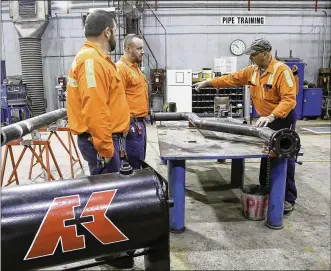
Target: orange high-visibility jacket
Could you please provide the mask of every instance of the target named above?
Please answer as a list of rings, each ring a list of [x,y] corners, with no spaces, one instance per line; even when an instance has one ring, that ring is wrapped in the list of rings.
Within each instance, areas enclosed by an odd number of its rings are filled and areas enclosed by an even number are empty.
[[[240,71],[232,74],[214,78],[211,83],[214,88],[232,87],[246,85],[250,85],[250,96],[257,113],[261,116],[267,116],[272,113],[279,118],[285,118],[288,114],[296,105],[297,85],[291,70],[287,65],[279,61],[272,59],[266,71],[260,76],[260,68],[255,65],[248,66]]]
[[[101,156],[108,158],[113,157],[114,151],[112,136],[113,133],[125,133],[129,130],[130,118],[129,108],[126,100],[124,88],[121,77],[118,73],[115,65],[112,61],[97,44],[87,41],[76,56],[70,68],[67,83],[67,115],[70,128],[73,134],[80,134],[87,132],[91,134],[93,144]]]
[[[129,104],[131,117],[145,117],[148,113],[149,109],[148,94],[148,87],[147,80],[144,74],[140,70],[137,64],[132,64],[129,60],[122,56],[118,62],[116,63],[117,69],[120,74],[122,78],[125,90],[128,103]]]

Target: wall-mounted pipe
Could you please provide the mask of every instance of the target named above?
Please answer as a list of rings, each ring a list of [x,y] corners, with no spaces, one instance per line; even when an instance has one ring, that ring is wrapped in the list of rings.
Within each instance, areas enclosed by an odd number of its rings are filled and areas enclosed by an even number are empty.
[[[315,12],[317,12],[318,4],[318,0],[316,0],[315,3]]]
[[[243,1],[238,2],[235,6],[228,3],[219,3],[222,1],[210,1],[207,3],[194,3],[194,1],[182,1],[182,3],[167,3],[163,4],[160,1],[158,5],[158,10],[167,9],[187,9],[185,8],[195,9],[199,8],[206,9],[240,9],[247,10],[247,4]],[[281,10],[288,9],[297,9],[308,10],[312,11],[315,7],[315,3],[307,4],[297,4],[294,0],[293,4],[282,4],[282,5],[271,3],[265,4],[251,4],[249,8],[258,9],[268,9],[268,8]],[[325,9],[330,9],[330,5],[325,3],[326,4],[320,4],[320,8]]]
[[[43,80],[42,51],[41,48],[41,39],[48,25],[48,1],[11,1],[10,5],[11,15],[16,30],[19,37],[20,52],[22,71],[22,81],[27,87],[27,93],[32,102],[30,109],[32,115],[37,116],[46,112],[46,104]]]
[[[193,124],[196,128],[201,129],[222,132],[226,133],[242,135],[262,138],[264,140],[269,143],[269,150],[273,152],[276,156],[289,157],[296,156],[299,152],[301,147],[300,143],[300,139],[297,133],[290,129],[284,129],[275,131],[267,127],[263,127],[259,128],[257,127],[244,124],[234,123],[227,121],[223,122],[219,120],[215,120],[205,119],[199,118],[196,114],[192,113],[157,113],[151,112],[151,122],[158,121],[175,121],[186,120]]]
[[[147,2],[146,3],[146,4],[149,9],[152,13],[156,19],[160,24],[164,31],[165,39],[165,68],[167,71],[167,31],[163,24],[162,23],[159,19],[158,17],[151,8]]]

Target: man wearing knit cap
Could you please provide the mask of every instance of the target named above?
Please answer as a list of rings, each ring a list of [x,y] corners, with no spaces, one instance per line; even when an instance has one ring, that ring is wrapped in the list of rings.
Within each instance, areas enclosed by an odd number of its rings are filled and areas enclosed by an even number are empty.
[[[269,41],[262,39],[257,39],[245,50],[245,54],[249,55],[254,64],[245,68],[238,72],[231,74],[222,76],[195,84],[197,92],[202,88],[209,87],[213,87],[217,89],[238,86],[249,85],[251,98],[254,106],[257,112],[260,116],[256,123],[256,127],[268,127],[274,130],[279,130],[285,128],[295,129],[296,119],[295,108],[296,104],[297,86],[291,69],[285,64],[272,57],[272,47]],[[293,157],[288,159],[285,199],[284,211],[289,212],[293,211],[297,193],[294,177],[295,173],[295,158]],[[260,170],[260,185],[266,185],[267,158],[262,158]]]

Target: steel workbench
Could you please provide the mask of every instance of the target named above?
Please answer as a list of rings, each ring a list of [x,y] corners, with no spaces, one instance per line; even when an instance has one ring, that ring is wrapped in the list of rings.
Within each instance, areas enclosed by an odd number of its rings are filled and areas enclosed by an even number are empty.
[[[262,153],[263,140],[258,138],[208,131],[199,130],[195,128],[188,127],[188,122],[184,121],[180,122],[162,122],[157,126],[160,155],[161,160],[168,164],[168,172],[169,192],[174,202],[174,207],[170,209],[170,227],[173,232],[181,232],[185,230],[185,160],[206,160],[231,159],[231,188],[239,188],[243,186],[244,182],[245,159],[268,157],[266,153]],[[271,172],[270,189],[267,219],[266,225],[275,229],[281,229],[283,226],[283,216],[285,192],[287,164],[287,159],[283,158],[275,158],[271,164]]]

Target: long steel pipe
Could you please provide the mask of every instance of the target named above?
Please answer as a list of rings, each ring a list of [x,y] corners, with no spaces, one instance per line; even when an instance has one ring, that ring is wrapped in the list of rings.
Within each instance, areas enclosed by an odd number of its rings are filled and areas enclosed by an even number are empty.
[[[242,135],[262,138],[269,143],[269,148],[276,156],[291,157],[296,155],[299,153],[301,145],[300,144],[300,139],[297,133],[290,129],[283,129],[275,131],[267,127],[259,128],[245,124],[241,124],[229,121],[211,120],[212,119],[199,118],[196,114],[192,113],[155,113],[151,112],[151,124],[154,121],[175,121],[186,120],[193,124],[196,128],[201,129],[222,132],[226,133]]]
[[[2,146],[14,140],[19,139],[37,129],[43,128],[44,127],[66,117],[67,115],[67,109],[63,108],[31,118],[17,123],[6,126],[1,129],[1,146]]]
[[[1,258],[2,270],[27,270],[51,267],[85,260],[106,257],[125,257],[129,254],[136,256],[140,254],[145,254],[145,270],[155,270],[166,271],[170,270],[169,236],[169,208],[171,204],[168,198],[168,189],[166,181],[150,168],[145,168],[128,175],[116,173],[74,179],[11,187],[2,189],[1,208]]]

